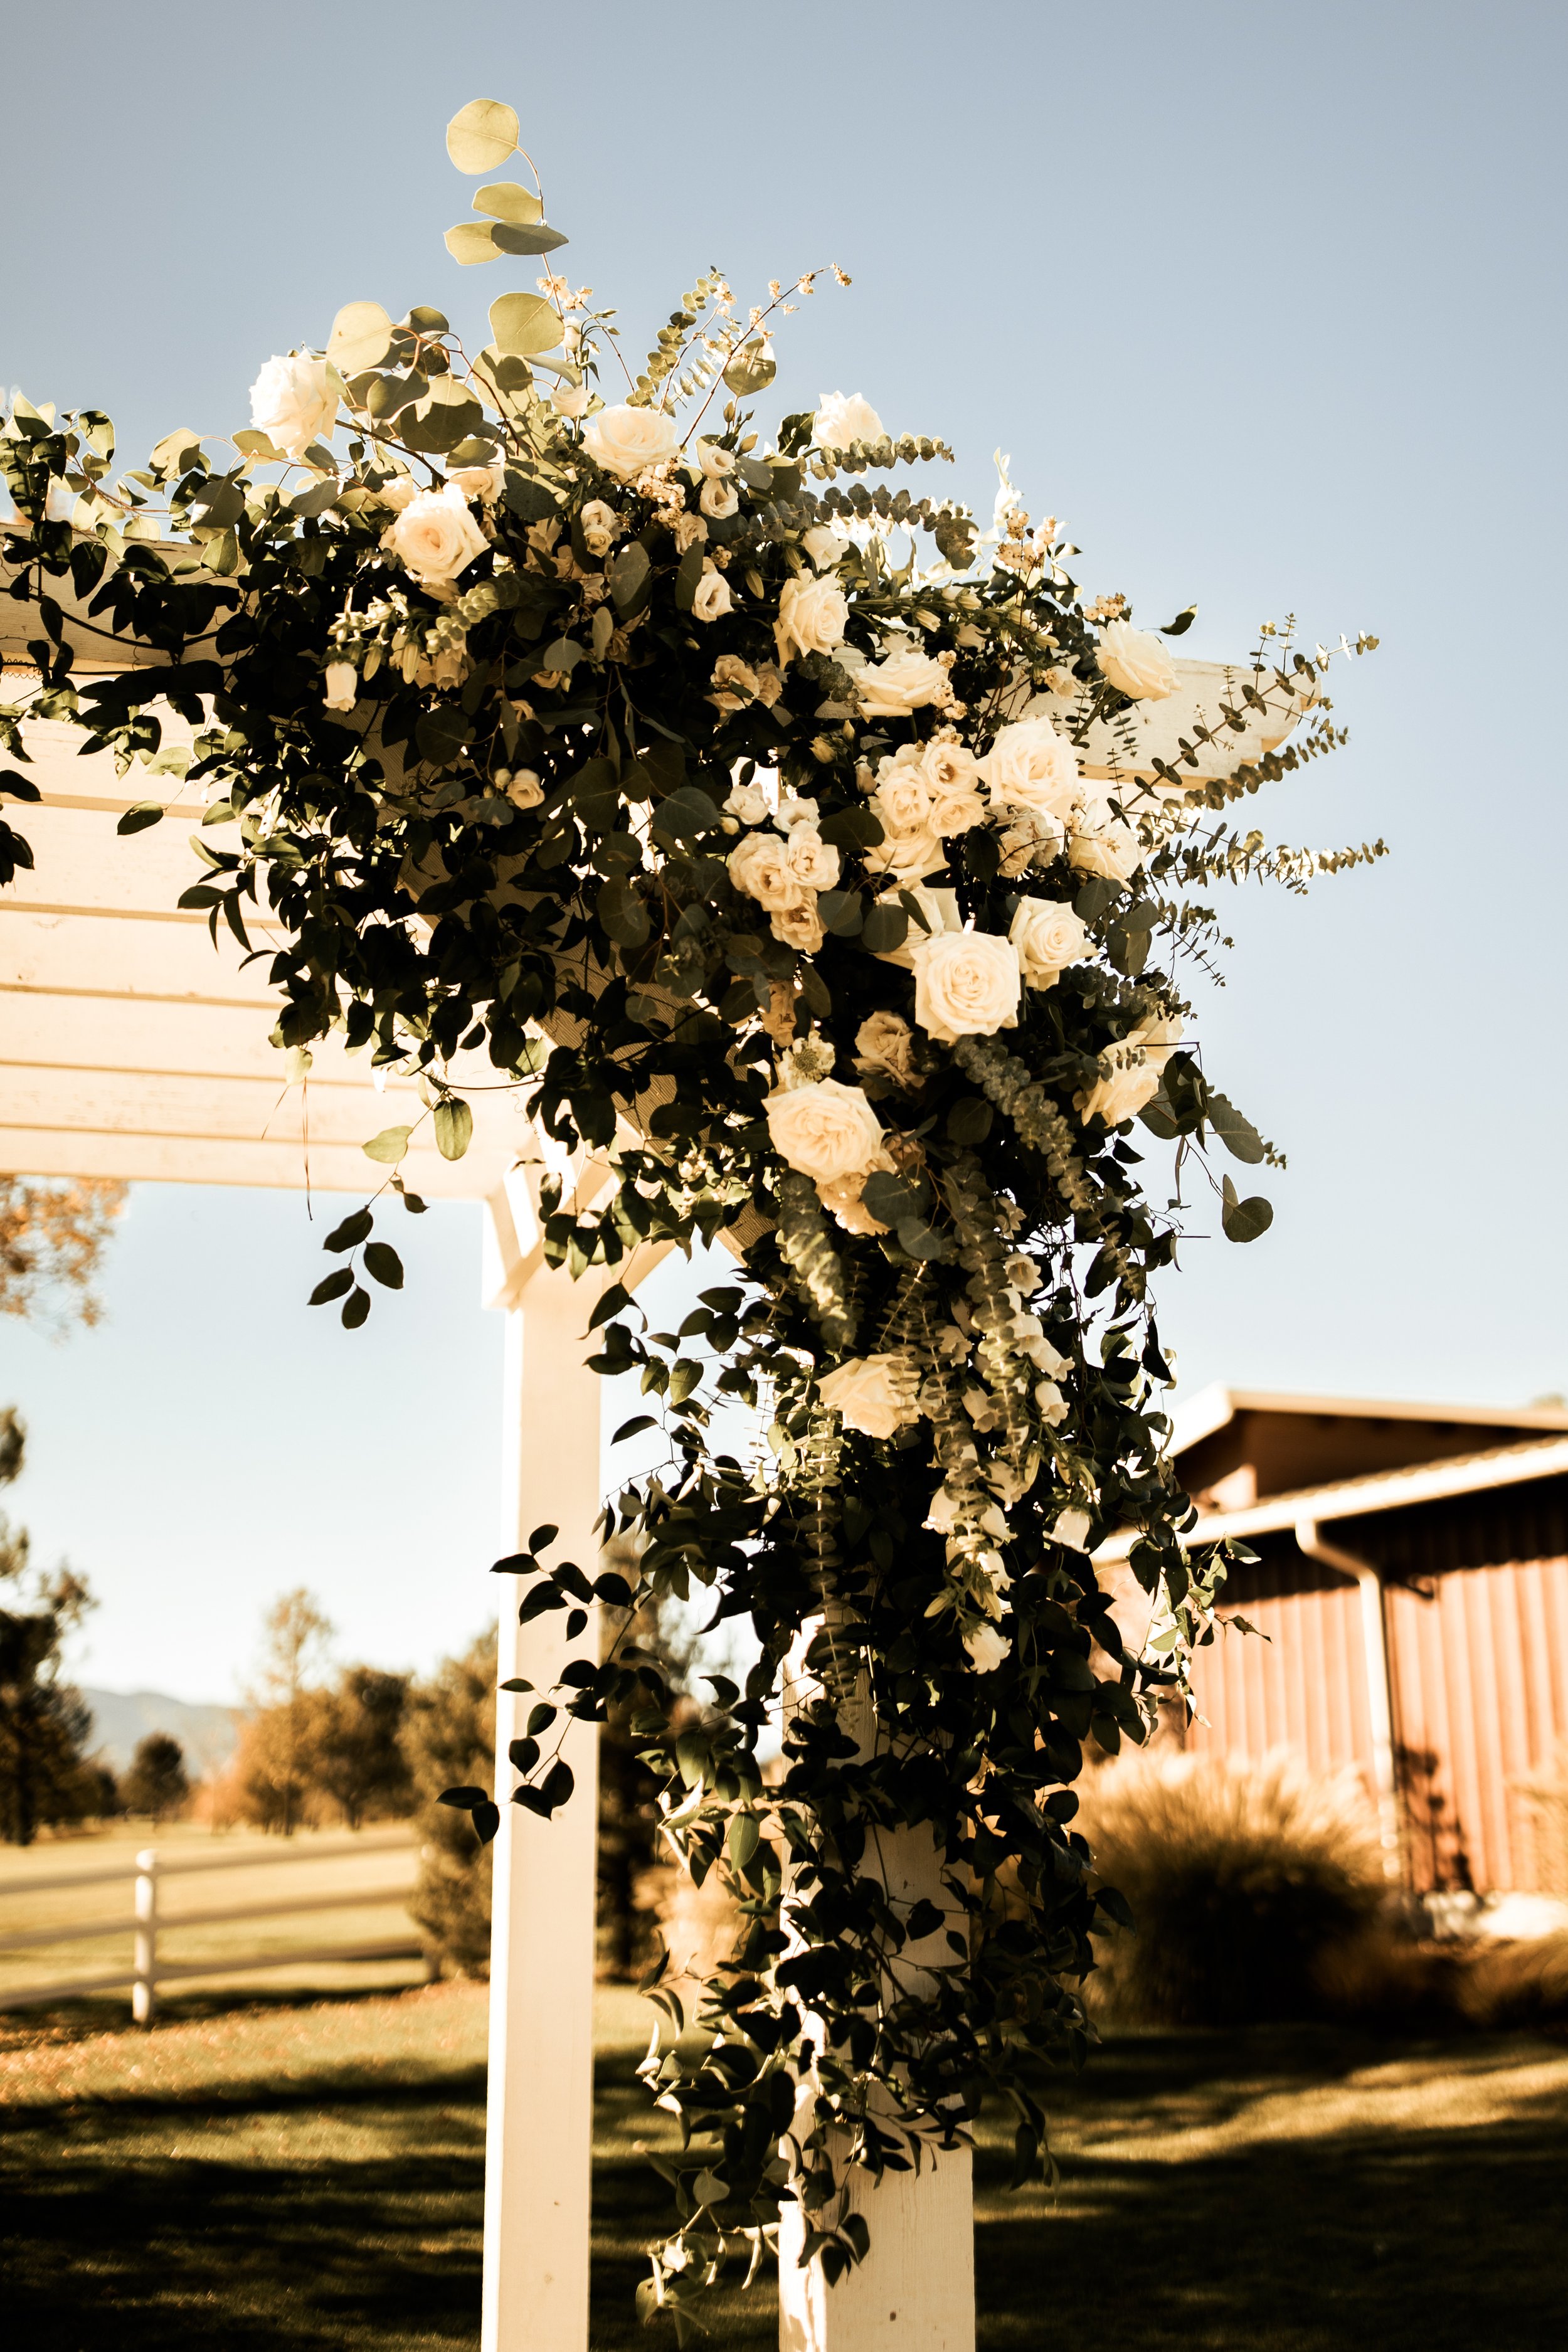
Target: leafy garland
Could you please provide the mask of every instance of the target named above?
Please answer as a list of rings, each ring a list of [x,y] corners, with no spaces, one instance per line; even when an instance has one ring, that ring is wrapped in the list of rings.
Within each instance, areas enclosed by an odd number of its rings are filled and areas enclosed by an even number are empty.
[[[204,783],[205,879],[184,896],[247,945],[247,911],[266,903],[289,938],[272,972],[288,1003],[274,1038],[299,1056],[333,1029],[378,1066],[421,1073],[441,1150],[460,1155],[471,1123],[449,1061],[479,1046],[565,1151],[590,1146],[610,1171],[598,1198],[546,1185],[547,1255],[600,1279],[596,1370],[638,1373],[670,1440],[668,1464],[608,1505],[604,1530],[641,1546],[637,1584],[521,1555],[524,1615],[709,1593],[760,1645],[743,1688],[718,1676],[704,1721],[657,1753],[667,1826],[698,1879],[717,1869],[739,1899],[744,1933],[700,2000],[701,2063],[655,2046],[644,2071],[687,2146],[669,2171],[679,2218],[641,2295],[687,2334],[730,2255],[760,2255],[791,2200],[830,2280],[867,2251],[845,2168],[900,2168],[963,2141],[987,2090],[1015,2105],[1020,2179],[1041,2156],[1046,2119],[1017,2074],[1020,2050],[1077,2064],[1092,2036],[1079,1993],[1098,1910],[1123,1916],[1071,1826],[1085,1746],[1144,1740],[1209,1631],[1220,1564],[1188,1560],[1160,1394],[1170,1380],[1147,1289],[1178,1237],[1142,1192],[1132,1117],[1205,1171],[1215,1137],[1244,1163],[1275,1156],[1183,1047],[1179,961],[1225,944],[1194,887],[1270,875],[1289,886],[1381,852],[1278,852],[1227,821],[1232,803],[1340,743],[1321,687],[1329,658],[1271,632],[1177,766],[1093,782],[1079,772],[1089,734],[1176,685],[1171,659],[1118,595],[1083,602],[1054,520],[1033,530],[1005,475],[987,556],[967,509],[866,478],[950,454],[932,438],[890,436],[858,395],[785,416],[765,446],[744,404],[768,388],[783,289],[743,316],[716,271],[686,293],[619,402],[597,388],[620,358],[615,318],[552,273],[491,306],[492,343],[471,360],[442,313],[349,305],[325,350],[270,362],[226,467],[182,431],[113,488],[110,421],[14,404],[0,454],[20,519],[6,535],[10,593],[37,612],[38,692],[0,718],[19,762],[26,711],[73,721],[121,764]],[[623,1642],[533,1706],[514,1800],[547,1815],[571,1792],[552,1727],[662,1690],[655,1664]],[[648,1330],[628,1286],[643,1244],[725,1234],[741,1264],[675,1334]],[[540,192],[496,182],[447,242],[460,261],[554,250]],[[355,1325],[401,1268],[369,1205],[326,1243],[344,1262],[315,1292]],[[1095,1543],[1129,1527],[1152,1637],[1130,1652],[1094,1569]],[[447,131],[459,170],[500,170],[519,136],[510,109],[477,100]],[[153,648],[166,666],[73,681],[72,617]],[[1214,751],[1268,709],[1310,716],[1291,746],[1207,782]],[[762,1465],[712,1450],[713,1397],[766,1409]],[[1254,1238],[1270,1212],[1216,1182],[1230,1237]],[[400,1129],[373,1145],[407,1208]],[[783,1765],[765,1775],[757,1739],[783,1711]],[[165,742],[160,705],[195,730],[190,750]],[[485,1836],[496,1808],[461,1790]]]

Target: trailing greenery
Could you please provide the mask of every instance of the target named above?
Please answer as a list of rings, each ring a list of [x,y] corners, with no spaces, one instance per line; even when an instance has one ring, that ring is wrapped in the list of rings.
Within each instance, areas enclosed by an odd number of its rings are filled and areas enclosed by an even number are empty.
[[[552,1529],[515,1559],[524,1610],[652,1607],[705,1587],[718,1617],[750,1621],[758,1663],[672,1738],[665,1675],[628,1635],[535,1702],[514,1797],[546,1815],[571,1795],[560,1722],[640,1704],[666,1817],[695,1877],[725,1873],[745,1917],[734,1958],[706,1990],[702,2064],[656,2049],[646,2073],[687,2136],[672,2180],[679,2214],[644,2295],[689,2332],[702,2294],[738,2253],[754,2269],[782,2207],[805,2209],[804,2251],[836,2278],[868,2242],[843,2194],[847,2167],[903,2168],[964,2139],[988,2091],[1015,2102],[1020,2176],[1044,2144],[1018,2050],[1077,2064],[1091,2036],[1078,1987],[1112,1893],[1093,1888],[1073,1790],[1087,1750],[1141,1741],[1206,1630],[1218,1562],[1198,1573],[1184,1554],[1150,1278],[1173,1262],[1178,1229],[1142,1192],[1133,1117],[1205,1171],[1215,1139],[1245,1165],[1272,1155],[1184,1040],[1183,965],[1222,943],[1190,886],[1272,877],[1293,887],[1328,863],[1232,827],[1231,804],[1340,742],[1323,690],[1330,657],[1272,630],[1167,752],[1140,754],[1138,720],[1183,688],[1162,637],[1134,627],[1124,595],[1084,599],[1054,520],[1034,528],[1004,470],[991,533],[959,505],[861,478],[950,455],[935,436],[890,433],[858,394],[756,423],[777,369],[769,336],[826,272],[743,307],[714,269],[687,291],[616,398],[617,321],[552,269],[490,306],[490,342],[471,353],[441,311],[347,305],[325,346],[269,362],[228,452],[180,430],[116,484],[109,420],[15,404],[0,451],[18,514],[5,556],[37,620],[35,713],[72,721],[147,785],[123,830],[158,822],[160,778],[201,783],[207,877],[184,898],[247,945],[257,908],[280,926],[279,1043],[300,1071],[327,1034],[421,1081],[440,1150],[460,1157],[473,1126],[456,1058],[481,1054],[563,1152],[602,1155],[607,1191],[542,1190],[546,1255],[575,1274],[605,1267],[595,1368],[637,1374],[670,1441],[667,1463],[613,1498],[603,1532],[637,1546],[629,1574],[548,1565]],[[403,1271],[384,1228],[409,1134],[396,1127],[366,1147],[390,1171],[382,1195],[337,1226],[317,1298],[355,1326]],[[633,1296],[643,1244],[723,1236],[738,1261],[676,1334],[649,1330]],[[558,249],[539,188],[492,179],[447,244],[463,262]],[[1128,1653],[1091,1558],[1103,1534],[1132,1527],[1131,1569],[1158,1602],[1151,1646]],[[516,115],[486,100],[456,117],[447,142],[460,171],[498,173],[514,151]],[[79,679],[72,647],[89,627],[136,637],[165,665]],[[709,1441],[717,1398],[758,1409],[767,1442],[743,1461]],[[1249,1241],[1271,1213],[1213,1175],[1224,1231]],[[20,704],[3,717],[14,797],[30,795]],[[763,1780],[758,1735],[782,1718],[783,1776]],[[477,1785],[452,1791],[491,1834],[497,1810]]]

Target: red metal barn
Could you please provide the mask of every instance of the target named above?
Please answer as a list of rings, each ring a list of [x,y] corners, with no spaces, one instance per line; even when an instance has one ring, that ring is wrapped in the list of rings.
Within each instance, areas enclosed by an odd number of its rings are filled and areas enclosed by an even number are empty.
[[[1201,1657],[1194,1685],[1201,1718],[1185,1732],[1189,1748],[1252,1759],[1291,1748],[1315,1769],[1358,1768],[1415,1890],[1568,1892],[1565,1811],[1538,1793],[1568,1769],[1568,1411],[1434,1406],[1294,1397],[1213,1388],[1177,1418],[1173,1465],[1202,1515],[1190,1544],[1238,1536],[1259,1556],[1258,1565],[1232,1570],[1222,1593],[1221,1616],[1242,1615],[1268,1639],[1224,1630]]]

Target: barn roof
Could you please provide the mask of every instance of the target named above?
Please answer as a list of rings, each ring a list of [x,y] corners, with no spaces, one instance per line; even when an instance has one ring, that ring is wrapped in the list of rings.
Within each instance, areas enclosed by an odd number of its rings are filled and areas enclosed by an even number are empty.
[[[1568,1432],[1568,1407],[1558,1405],[1504,1406],[1440,1402],[1358,1398],[1242,1389],[1217,1382],[1205,1388],[1174,1412],[1172,1453],[1177,1455],[1223,1428],[1243,1412],[1354,1420],[1409,1421]]]
[[[1184,1539],[1189,1546],[1289,1529],[1304,1520],[1331,1521],[1483,1492],[1545,1477],[1568,1476],[1568,1436],[1533,1440],[1367,1476],[1274,1495],[1241,1509],[1204,1513]]]

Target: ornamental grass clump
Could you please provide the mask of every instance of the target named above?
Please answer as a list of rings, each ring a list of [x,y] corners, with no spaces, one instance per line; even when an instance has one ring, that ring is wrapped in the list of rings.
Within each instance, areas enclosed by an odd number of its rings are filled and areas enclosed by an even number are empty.
[[[1377,1826],[1358,1786],[1342,1777],[1314,1778],[1289,1758],[1248,1766],[1208,1758],[1135,1758],[1110,1766],[1089,1780],[1079,1822],[1092,1849],[1096,1872],[1125,1899],[1131,1923],[1096,1933],[1102,1975],[1093,1981],[1096,2007],[1126,2021],[1176,2026],[1226,2026],[1321,2015],[1327,2005],[1320,1974],[1325,1962],[1369,1928],[1389,1892]]]
[[[545,1258],[586,1283],[595,1370],[637,1376],[666,1455],[605,1505],[635,1567],[587,1576],[545,1527],[511,1559],[523,1622],[561,1610],[571,1664],[531,1705],[498,1795],[547,1819],[573,1796],[563,1727],[630,1708],[661,1788],[662,1829],[694,1879],[729,1886],[743,1927],[700,1999],[700,2062],[677,2029],[644,2073],[682,2130],[675,2221],[642,2295],[689,2337],[706,2290],[773,2245],[837,2278],[868,2246],[846,2184],[962,2149],[987,2095],[1012,2105],[1020,2179],[1041,2158],[1045,2123],[1019,2055],[1076,2064],[1091,2039],[1079,1986],[1113,1895],[1092,1884],[1072,1783],[1183,1699],[1228,1555],[1184,1550],[1152,1282],[1174,1262],[1185,1181],[1206,1188],[1219,1234],[1254,1241],[1272,1213],[1220,1166],[1279,1158],[1205,1070],[1187,986],[1227,945],[1210,898],[1221,883],[1307,880],[1380,855],[1272,846],[1235,804],[1337,748],[1326,650],[1265,624],[1251,654],[1196,689],[1171,653],[1194,614],[1140,627],[1125,593],[1085,595],[1075,547],[1053,517],[1033,522],[1004,465],[989,530],[952,497],[880,478],[952,459],[939,437],[890,427],[860,393],[773,405],[774,334],[830,278],[814,269],[750,302],[712,268],[692,281],[637,362],[616,313],[542,259],[564,245],[538,185],[507,178],[518,117],[484,100],[448,126],[453,163],[483,184],[447,245],[460,264],[531,257],[468,337],[439,309],[349,302],[324,341],[268,362],[227,441],[179,430],[117,479],[110,420],[14,403],[0,456],[20,520],[4,531],[3,571],[36,624],[37,691],[0,713],[4,791],[27,800],[26,715],[68,722],[128,772],[126,833],[160,822],[171,788],[200,786],[205,875],[181,900],[243,943],[264,909],[291,1076],[327,1036],[421,1084],[436,1145],[458,1159],[473,1129],[465,1085],[515,1092],[552,1157],[538,1199]],[[716,1617],[745,1621],[757,1663],[679,1728],[664,1669],[624,1630],[599,1653],[591,1612],[655,1611],[697,1588]],[[315,1299],[356,1328],[404,1273],[393,1243],[410,1128],[367,1140],[385,1181],[331,1232]],[[646,1245],[724,1241],[736,1262],[673,1333],[651,1328],[635,1297]],[[1146,1647],[1121,1643],[1093,1549],[1117,1529],[1153,1610]],[[741,1462],[710,1437],[715,1405],[766,1402],[766,1444]],[[163,662],[80,676],[71,635],[128,636]],[[500,1817],[488,1788],[468,1780],[444,1793],[488,1840]],[[401,1420],[397,1452],[410,1476],[447,1475]],[[1175,1183],[1141,1180],[1149,1143],[1174,1146]],[[764,1780],[758,1740],[777,1721],[784,1764]],[[0,879],[31,852],[0,827]],[[1143,722],[1176,698],[1153,751]]]

